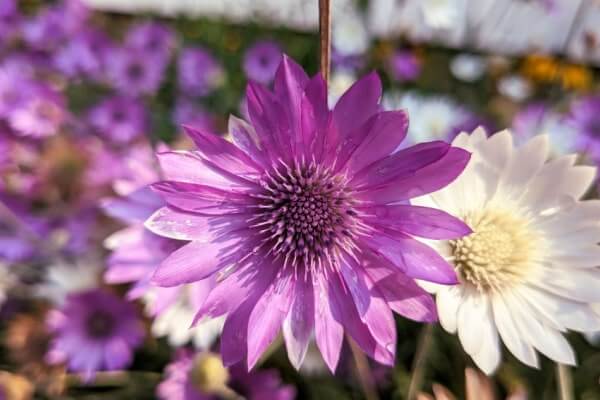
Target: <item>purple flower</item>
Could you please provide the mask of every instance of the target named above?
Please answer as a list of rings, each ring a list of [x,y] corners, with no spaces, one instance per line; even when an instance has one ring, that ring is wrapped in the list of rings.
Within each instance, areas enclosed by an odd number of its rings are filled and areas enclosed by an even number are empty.
[[[0,66],[0,118],[8,118],[13,111],[27,98],[34,85],[32,78],[33,70],[27,60],[22,57],[13,57],[4,61]]]
[[[117,90],[124,94],[135,96],[147,94],[154,94],[159,88],[163,79],[166,66],[165,62],[161,60],[149,57],[145,52],[139,49],[129,48],[120,48],[113,51],[106,66],[107,70],[107,76],[111,85]]]
[[[89,123],[99,135],[116,144],[125,144],[145,133],[147,129],[148,117],[146,110],[142,103],[135,99],[123,96],[107,97],[89,111],[88,118]]]
[[[27,261],[39,254],[38,244],[31,237],[43,238],[49,233],[48,225],[43,220],[32,215],[28,211],[27,202],[22,199],[8,196],[0,192],[0,260],[10,263],[14,263]]]
[[[157,22],[148,21],[148,22],[139,23],[132,26],[126,34],[125,43],[127,47],[142,50],[148,57],[160,60],[164,63],[167,62],[176,44],[176,36],[172,29],[165,25]]]
[[[390,72],[393,78],[398,81],[412,81],[418,78],[421,72],[421,63],[414,52],[406,50],[397,50],[392,56],[389,61]]]
[[[104,66],[108,59],[112,45],[109,38],[101,31],[95,30],[85,30],[77,35],[67,42],[53,54],[53,61],[56,68],[68,77],[87,77],[96,80],[101,79],[104,71]]]
[[[276,370],[269,370],[257,371],[249,373],[238,367],[226,369],[217,355],[205,352],[195,353],[189,350],[180,350],[176,355],[175,360],[166,367],[166,379],[157,386],[157,397],[162,400],[217,400],[223,398],[243,398],[249,400],[291,400],[295,398],[295,390],[292,386],[283,385]]]
[[[56,134],[64,122],[66,118],[65,100],[61,94],[50,87],[39,84],[29,88],[29,92],[25,94],[24,98],[19,100],[10,114],[8,118],[9,125],[18,135],[39,138],[47,137]]]
[[[26,42],[32,47],[41,50],[53,50],[60,44],[85,26],[89,15],[89,10],[78,0],[66,0],[61,3],[45,8],[40,12],[30,19],[24,22],[23,27],[23,35]]]
[[[268,84],[273,80],[276,71],[280,63],[283,54],[281,48],[277,42],[266,40],[256,42],[253,46],[248,49],[244,55],[243,64],[243,68],[247,78],[264,84]]]
[[[173,111],[173,121],[176,126],[188,125],[197,127],[213,132],[216,128],[216,122],[214,116],[211,114],[201,106],[186,98],[181,98],[177,100],[175,108]]]
[[[178,62],[178,82],[180,90],[187,94],[197,96],[205,96],[209,94],[222,84],[224,77],[224,72],[220,64],[209,51],[201,47],[189,47],[182,50]]]
[[[332,51],[332,65],[334,70],[341,70],[355,72],[363,68],[365,63],[365,59],[364,55],[360,54],[343,54],[338,51],[334,48]]]
[[[570,117],[568,123],[577,131],[579,138],[579,146],[581,150],[586,151],[595,161],[600,161],[600,96],[590,96],[581,99],[575,102],[571,106]]]
[[[133,350],[141,344],[144,334],[143,326],[137,316],[134,306],[103,290],[94,289],[87,291],[70,295],[62,309],[52,311],[48,318],[48,325],[54,336],[46,357],[47,361],[52,364],[67,363],[69,370],[83,373],[84,378],[88,381],[92,379],[96,371],[103,370],[118,370],[126,367],[131,363],[133,356]]]
[[[374,359],[389,366],[394,363],[396,334],[392,310],[415,320],[430,321],[435,319],[434,305],[428,294],[415,283],[414,278],[449,285],[457,282],[453,268],[438,254],[413,236],[431,239],[456,238],[471,232],[465,224],[443,212],[409,205],[409,199],[441,189],[460,174],[469,160],[469,153],[441,141],[425,143],[394,152],[407,134],[408,118],[404,111],[380,111],[381,82],[374,72],[359,80],[339,100],[332,111],[328,109],[326,85],[320,74],[310,79],[299,66],[285,56],[276,75],[273,93],[251,81],[246,92],[250,122],[231,117],[229,128],[234,144],[213,134],[186,128],[199,150],[187,152],[165,152],[158,155],[165,180],[151,186],[168,204],[146,221],[146,227],[162,236],[191,241],[164,260],[152,278],[160,286],[170,287],[214,277],[219,281],[197,314],[197,319],[227,315],[220,347],[226,366],[245,360],[251,369],[282,328],[290,359],[297,368],[302,362],[312,333],[330,370],[336,369],[345,332]]]
[[[21,19],[21,15],[19,12],[16,0],[2,0],[0,3],[0,44],[4,44],[18,35],[19,31],[19,26]]]

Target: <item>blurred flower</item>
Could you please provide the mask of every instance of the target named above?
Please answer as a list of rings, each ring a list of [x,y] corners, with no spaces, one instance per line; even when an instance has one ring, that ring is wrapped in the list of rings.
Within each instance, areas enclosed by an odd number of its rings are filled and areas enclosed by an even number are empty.
[[[559,73],[560,65],[558,61],[553,57],[539,54],[534,54],[526,57],[521,68],[523,75],[534,81],[543,82],[550,82],[555,81]]]
[[[92,128],[102,137],[116,144],[125,144],[146,133],[148,126],[148,116],[144,106],[139,100],[124,96],[112,96],[104,99],[90,110],[88,116],[88,120]]]
[[[151,186],[168,203],[145,222],[147,228],[164,237],[191,241],[164,259],[151,278],[154,283],[165,288],[212,278],[218,281],[196,316],[197,320],[227,315],[221,339],[221,350],[226,366],[246,360],[251,369],[282,329],[289,357],[296,369],[301,365],[312,333],[331,371],[336,369],[345,332],[372,358],[389,366],[394,363],[396,334],[392,310],[415,320],[430,321],[436,317],[430,312],[431,300],[412,279],[451,283],[457,279],[450,265],[413,236],[458,238],[470,231],[464,224],[446,214],[397,203],[439,189],[460,175],[470,155],[441,142],[415,146],[391,155],[405,137],[408,121],[405,111],[381,112],[381,83],[374,72],[359,80],[340,99],[332,111],[328,109],[326,84],[320,74],[310,79],[298,65],[285,56],[275,79],[275,94],[253,81],[248,84],[247,105],[252,125],[232,116],[229,128],[234,144],[215,135],[190,128],[186,130],[197,146],[197,151],[159,153],[159,158],[164,180]]]
[[[485,59],[481,56],[467,53],[460,53],[451,60],[450,67],[451,72],[456,78],[466,82],[474,82],[480,79],[483,75],[487,67]]]
[[[499,366],[501,358],[501,340],[515,357],[528,366],[539,367],[536,349],[558,363],[575,365],[575,354],[562,333],[567,330],[590,331],[599,327],[600,319],[590,308],[590,303],[600,301],[600,270],[595,268],[600,254],[599,203],[592,201],[579,201],[595,179],[595,167],[573,166],[576,158],[573,154],[548,161],[549,141],[546,135],[536,136],[517,149],[513,147],[512,134],[508,131],[499,132],[487,138],[482,128],[470,135],[463,133],[454,140],[454,144],[472,152],[471,161],[461,176],[446,188],[416,201],[418,205],[436,207],[460,218],[471,227],[473,233],[465,238],[432,244],[446,259],[453,263],[461,283],[456,286],[427,285],[437,296],[438,312],[441,324],[449,333],[457,333],[464,350],[485,373],[490,374]]]
[[[560,80],[564,88],[568,90],[586,90],[592,87],[593,80],[593,73],[587,68],[585,66],[572,64],[564,64],[560,70]]]
[[[3,0],[0,3],[0,45],[3,45],[10,40],[18,36],[20,32],[20,24],[22,17],[18,10],[17,0]]]
[[[225,79],[224,70],[220,64],[209,51],[201,47],[187,47],[182,50],[178,62],[178,82],[180,91],[186,94],[196,96],[205,96],[209,94],[221,85]]]
[[[43,237],[48,233],[48,225],[40,219],[31,215],[28,211],[28,203],[23,199],[11,197],[0,192],[0,261],[5,261],[9,263],[23,262],[37,255],[39,251],[38,244],[32,240],[32,236]]]
[[[413,51],[407,50],[397,50],[392,56],[389,61],[389,67],[392,77],[396,80],[401,82],[406,81],[412,81],[417,79],[421,72],[421,63],[417,56]]]
[[[273,79],[278,66],[281,60],[282,55],[282,51],[280,46],[277,42],[268,40],[256,41],[245,53],[243,61],[243,68],[247,78],[264,84],[269,84]]]
[[[495,394],[494,384],[488,377],[481,373],[470,368],[466,368],[465,372],[466,400],[494,400],[499,399]],[[456,398],[448,389],[438,384],[433,384],[433,397],[425,393],[421,393],[417,396],[417,400],[455,400]],[[524,389],[519,388],[506,398],[506,400],[527,400],[528,396]]]
[[[533,103],[528,105],[517,113],[514,118],[512,124],[514,135],[515,144],[519,145],[523,144],[536,135],[541,134],[547,135],[549,139],[551,154],[556,156],[568,154],[581,150],[581,146],[579,137],[580,133],[571,125],[566,117],[551,110],[547,105],[540,103]]]
[[[222,322],[217,320],[203,322],[190,329],[197,308],[201,307],[209,292],[215,283],[214,279],[208,279],[193,284],[170,288],[155,287],[150,285],[150,279],[155,270],[168,255],[185,243],[155,235],[144,227],[143,222],[165,204],[163,200],[145,186],[159,179],[156,162],[149,148],[145,151],[141,146],[127,158],[126,166],[130,173],[115,183],[115,189],[122,197],[104,200],[103,207],[106,213],[126,223],[128,227],[113,234],[105,240],[105,246],[112,251],[104,277],[108,283],[116,284],[133,282],[134,285],[128,294],[129,299],[142,298],[146,304],[148,313],[154,318],[152,331],[155,336],[168,336],[170,343],[174,346],[181,346],[193,339],[194,344],[202,348],[209,348],[220,333]],[[142,175],[136,171],[144,171]]]
[[[102,290],[93,290],[70,295],[65,304],[60,310],[52,310],[48,316],[48,326],[53,335],[49,350],[46,356],[47,361],[52,364],[58,364],[67,363],[69,370],[83,373],[84,379],[88,381],[93,379],[95,372],[101,370],[117,370],[128,366],[133,358],[133,350],[141,344],[144,333],[143,327],[133,306],[110,293]]]
[[[497,85],[499,93],[508,98],[514,101],[519,102],[524,101],[532,95],[533,88],[528,80],[518,75],[510,75],[502,77],[498,82]]]
[[[328,103],[330,106],[334,106],[342,95],[349,89],[356,80],[356,75],[351,71],[343,69],[343,70],[334,71],[331,77],[328,89]]]
[[[362,14],[352,7],[346,7],[342,15],[338,15],[333,19],[332,34],[332,47],[337,53],[345,56],[352,55],[362,55],[368,50],[370,42],[370,36]]]
[[[99,283],[99,266],[95,263],[85,260],[79,260],[77,264],[70,264],[58,262],[47,267],[43,280],[33,288],[34,294],[38,297],[47,299],[56,305],[61,306],[65,303],[66,298],[71,294],[92,289],[97,287]]]
[[[0,66],[0,118],[6,118],[10,117],[11,113],[27,99],[30,91],[34,85],[31,76],[33,72],[31,66],[23,59],[19,57],[12,57],[4,60]]]
[[[344,71],[348,73],[354,73],[359,70],[363,68],[367,59],[362,55],[344,55],[340,53],[334,49],[332,49],[331,60],[332,65],[332,69],[339,72]]]
[[[66,118],[65,100],[60,93],[47,86],[39,85],[30,89],[26,96],[11,112],[8,118],[9,125],[18,135],[36,138],[42,138],[56,134],[60,129]]]
[[[125,43],[128,48],[133,48],[142,50],[147,56],[150,59],[163,64],[167,63],[176,44],[176,36],[174,31],[167,25],[153,21],[148,21],[132,25],[129,29],[125,38]]]
[[[215,117],[201,106],[195,103],[192,100],[182,97],[177,100],[173,113],[173,122],[178,127],[182,127],[182,125],[188,125],[198,127],[201,129],[206,130],[211,132],[216,130],[216,124]]]
[[[10,373],[5,371],[0,371],[0,399],[5,400],[29,400],[33,398],[35,388],[33,384],[27,379],[24,376]]]
[[[600,162],[600,96],[588,96],[575,101],[571,105],[570,114],[568,122],[575,131],[580,142],[580,150],[587,152],[596,162]]]
[[[53,54],[54,63],[57,69],[70,78],[88,78],[94,80],[99,80],[103,78],[104,68],[111,55],[112,45],[111,41],[102,31],[90,29],[87,29],[73,37]]]
[[[45,7],[35,15],[24,22],[23,27],[23,36],[28,45],[36,49],[49,51],[54,49],[61,43],[85,26],[89,13],[87,8],[78,0],[65,0],[60,3]]]
[[[466,110],[449,98],[441,97],[425,97],[420,95],[415,92],[406,92],[402,94],[394,92],[389,92],[384,96],[383,105],[386,110],[400,109],[405,110],[409,116],[409,122],[407,144],[412,144],[435,140],[448,140],[458,126],[460,126],[471,116]]]
[[[130,96],[149,95],[155,94],[159,88],[163,79],[166,65],[163,61],[155,58],[151,58],[143,51],[139,49],[124,47],[112,51],[106,66],[107,70],[107,77],[111,85],[122,94]]]
[[[425,22],[430,28],[437,29],[450,29],[455,23],[460,11],[457,4],[454,0],[423,0],[419,2]]]
[[[223,398],[255,400],[291,400],[295,398],[295,389],[291,386],[283,385],[276,370],[270,370],[247,372],[240,367],[234,367],[226,369],[218,355],[206,352],[194,353],[187,350],[180,350],[176,355],[175,360],[167,366],[165,371],[166,379],[159,384],[156,394],[160,400],[215,400]]]

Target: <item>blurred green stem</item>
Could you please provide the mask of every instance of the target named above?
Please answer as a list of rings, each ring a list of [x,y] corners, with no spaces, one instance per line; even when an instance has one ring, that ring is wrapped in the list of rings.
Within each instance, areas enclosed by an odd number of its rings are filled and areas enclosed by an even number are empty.
[[[427,324],[422,329],[419,338],[416,352],[412,368],[412,374],[408,390],[407,400],[411,400],[415,399],[418,393],[421,388],[425,370],[426,363],[433,338],[433,332],[434,324]]]
[[[367,359],[362,351],[354,341],[348,336],[348,340],[355,363],[356,369],[356,373],[358,378],[364,395],[367,400],[378,400],[378,395],[376,389],[374,380]]]
[[[556,370],[557,376],[558,390],[560,394],[560,400],[573,400],[573,387],[571,373],[569,367],[563,364],[556,363]]]

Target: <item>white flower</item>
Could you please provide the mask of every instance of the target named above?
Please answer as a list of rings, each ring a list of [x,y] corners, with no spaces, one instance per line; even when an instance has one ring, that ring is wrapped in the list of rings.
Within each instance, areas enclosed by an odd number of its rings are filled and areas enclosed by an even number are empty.
[[[503,95],[515,101],[520,102],[530,97],[532,93],[533,89],[530,82],[526,79],[520,76],[516,75],[510,75],[502,78],[498,81],[498,91]]]
[[[396,93],[389,93],[384,96],[383,103],[384,108],[388,110],[405,109],[409,116],[408,140],[406,144],[437,140],[445,140],[454,128],[466,120],[468,116],[465,110],[449,98],[441,97],[435,97],[427,98],[414,93],[409,92],[403,95]]]
[[[43,282],[37,285],[33,289],[34,295],[38,297],[47,299],[56,305],[62,305],[68,295],[74,293],[97,287],[99,283],[99,273],[100,269],[97,263],[85,261],[75,264],[66,264],[60,263],[52,265],[47,268]]]
[[[185,345],[191,340],[195,347],[201,349],[209,349],[221,333],[224,321],[224,318],[217,318],[204,320],[191,327],[192,322],[194,319],[197,309],[193,304],[192,296],[189,286],[177,290],[179,294],[177,298],[170,303],[165,309],[160,311],[154,318],[151,329],[154,337],[166,337],[170,345],[174,347],[179,347]],[[157,291],[150,290],[143,297],[144,302],[146,303],[148,312],[152,314],[151,309],[156,306],[157,296]]]
[[[430,243],[455,266],[460,282],[457,286],[433,286],[441,325],[449,332],[458,334],[462,346],[484,372],[491,374],[501,362],[500,339],[520,361],[530,366],[538,367],[537,350],[556,362],[575,365],[575,355],[562,333],[568,330],[592,331],[598,328],[600,320],[589,304],[600,301],[600,269],[596,268],[600,259],[600,200],[580,201],[594,180],[596,168],[585,166],[574,166],[575,156],[563,156],[548,161],[549,143],[547,135],[538,135],[519,148],[514,148],[512,134],[507,130],[488,137],[480,127],[472,135],[460,134],[452,144],[472,152],[471,161],[461,176],[446,188],[420,199],[416,203],[439,208],[464,220],[473,230],[472,235],[452,241]]]
[[[468,82],[474,82],[480,79],[484,73],[487,67],[485,59],[480,56],[472,54],[462,53],[453,58],[450,64],[450,69],[453,75],[458,79]]]
[[[420,3],[422,13],[426,24],[430,27],[436,29],[450,29],[459,15],[459,10],[455,1],[453,0],[421,0]]]
[[[332,43],[334,48],[342,55],[359,55],[367,51],[369,46],[370,40],[364,19],[354,7],[350,7],[345,10],[341,10],[341,15],[336,14],[332,21],[333,25],[332,30]]]

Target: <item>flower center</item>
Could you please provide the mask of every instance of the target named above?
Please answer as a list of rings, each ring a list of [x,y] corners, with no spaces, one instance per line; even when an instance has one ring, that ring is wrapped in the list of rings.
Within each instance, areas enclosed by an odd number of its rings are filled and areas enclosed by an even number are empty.
[[[481,291],[499,289],[510,284],[519,282],[527,274],[535,248],[535,238],[525,219],[514,216],[508,212],[486,211],[467,215],[464,221],[474,230],[471,235],[450,242],[456,269],[463,281],[471,284]]]
[[[86,328],[87,332],[92,338],[101,339],[105,338],[109,336],[113,333],[115,326],[115,322],[114,318],[111,314],[101,310],[97,310],[91,314],[88,318],[86,322]]]
[[[324,262],[334,266],[341,250],[351,253],[354,248],[354,239],[359,229],[359,224],[353,207],[355,203],[346,185],[346,178],[335,174],[312,163],[293,166],[282,165],[275,168],[264,176],[261,182],[264,191],[259,197],[258,213],[252,218],[253,226],[259,229],[262,239],[261,246],[268,246],[268,252],[284,259],[284,266],[290,265],[294,267],[303,266],[313,268],[317,265],[322,266]]]
[[[190,379],[194,387],[202,393],[205,394],[219,394],[228,391],[227,384],[229,380],[229,372],[224,366],[219,356],[211,353],[200,353],[195,359],[190,374]]]

